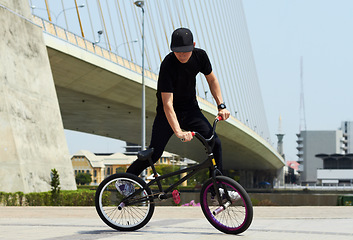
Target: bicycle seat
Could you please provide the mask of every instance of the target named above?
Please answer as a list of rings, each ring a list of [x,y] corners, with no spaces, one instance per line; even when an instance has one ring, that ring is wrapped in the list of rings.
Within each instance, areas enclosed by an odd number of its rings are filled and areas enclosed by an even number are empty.
[[[154,148],[150,148],[148,149],[147,149],[143,151],[139,151],[137,156],[138,158],[138,160],[143,161],[145,161],[149,159],[149,157],[150,159],[154,151]]]

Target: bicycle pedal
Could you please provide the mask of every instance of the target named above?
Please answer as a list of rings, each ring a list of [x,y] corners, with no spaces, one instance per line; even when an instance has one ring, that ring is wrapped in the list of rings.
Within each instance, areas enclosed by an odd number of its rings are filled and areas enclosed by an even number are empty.
[[[176,204],[179,204],[181,200],[180,198],[180,194],[178,190],[174,190],[172,193],[172,195],[173,199]]]

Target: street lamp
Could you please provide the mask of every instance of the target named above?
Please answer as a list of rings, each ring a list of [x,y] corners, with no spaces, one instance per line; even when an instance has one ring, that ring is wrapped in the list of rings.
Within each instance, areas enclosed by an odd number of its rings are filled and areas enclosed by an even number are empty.
[[[144,71],[144,1],[135,1],[134,3],[137,7],[141,8],[142,12],[142,128],[141,150],[145,150],[146,129],[146,125],[145,108],[145,90]]]
[[[56,16],[54,12],[50,11],[49,9],[41,8],[38,7],[34,5],[29,6],[31,7],[32,11],[33,14],[33,10],[38,9],[36,10],[40,10],[47,11],[48,15],[48,18],[50,22],[51,20],[51,14],[55,16]]]
[[[122,46],[123,45],[130,43],[135,43],[139,41],[136,39],[135,40],[129,41],[119,44],[116,48],[116,52],[118,53],[118,48]]]
[[[57,23],[57,21],[60,15],[64,12],[68,10],[75,9],[77,8],[75,7],[70,7],[72,8],[68,8],[64,9],[58,13],[58,14],[57,16],[54,12],[50,11],[51,14],[54,15],[56,20],[55,21],[56,25]],[[31,4],[31,9],[35,10],[33,9],[43,10],[47,11],[47,9],[41,8],[36,7],[38,6],[32,5]],[[82,8],[86,6],[83,4],[80,5],[78,5],[78,8]]]
[[[60,11],[56,17],[56,24],[57,22],[57,21],[60,15],[64,12],[68,10],[75,9],[77,8],[75,7],[70,7],[72,8],[68,8],[61,10],[63,11]],[[82,8],[86,6],[83,4],[80,5],[78,5],[78,8]]]

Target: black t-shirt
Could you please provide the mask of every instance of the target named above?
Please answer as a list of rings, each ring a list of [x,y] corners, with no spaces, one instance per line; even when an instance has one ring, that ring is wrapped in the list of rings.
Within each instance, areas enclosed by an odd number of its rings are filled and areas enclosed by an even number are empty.
[[[187,63],[181,63],[176,57],[173,52],[169,53],[164,59],[161,64],[160,69],[157,87],[157,101],[158,99],[157,111],[163,111],[163,105],[161,96],[161,92],[166,92],[173,93],[173,106],[175,111],[189,110],[194,108],[198,108],[196,97],[196,75],[200,72],[206,75],[210,74],[212,71],[212,67],[206,52],[202,49],[194,48],[191,57]]]

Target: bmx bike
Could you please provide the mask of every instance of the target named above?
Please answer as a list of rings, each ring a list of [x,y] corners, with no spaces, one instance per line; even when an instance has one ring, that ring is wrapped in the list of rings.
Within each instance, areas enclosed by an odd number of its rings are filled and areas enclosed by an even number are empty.
[[[138,159],[142,161],[149,161],[155,178],[148,183],[133,174],[125,173],[114,174],[103,180],[97,189],[95,197],[95,204],[97,212],[101,219],[109,226],[120,231],[133,231],[141,228],[149,222],[153,214],[156,201],[173,198],[176,203],[180,202],[179,192],[175,188],[183,182],[205,168],[209,168],[210,173],[210,177],[203,185],[200,192],[200,204],[203,212],[207,220],[217,229],[228,234],[238,234],[243,232],[248,229],[252,221],[253,215],[253,207],[249,196],[242,186],[234,180],[221,174],[217,167],[212,151],[213,145],[213,140],[217,123],[222,119],[218,116],[213,123],[213,134],[211,138],[206,139],[200,134],[196,132],[191,132],[205,147],[208,158],[201,163],[194,166],[163,175],[159,176],[158,175],[151,159],[153,148],[138,153]],[[166,189],[163,189],[161,181],[167,178],[185,173],[186,175]],[[158,192],[152,192],[150,185],[158,185]]]

